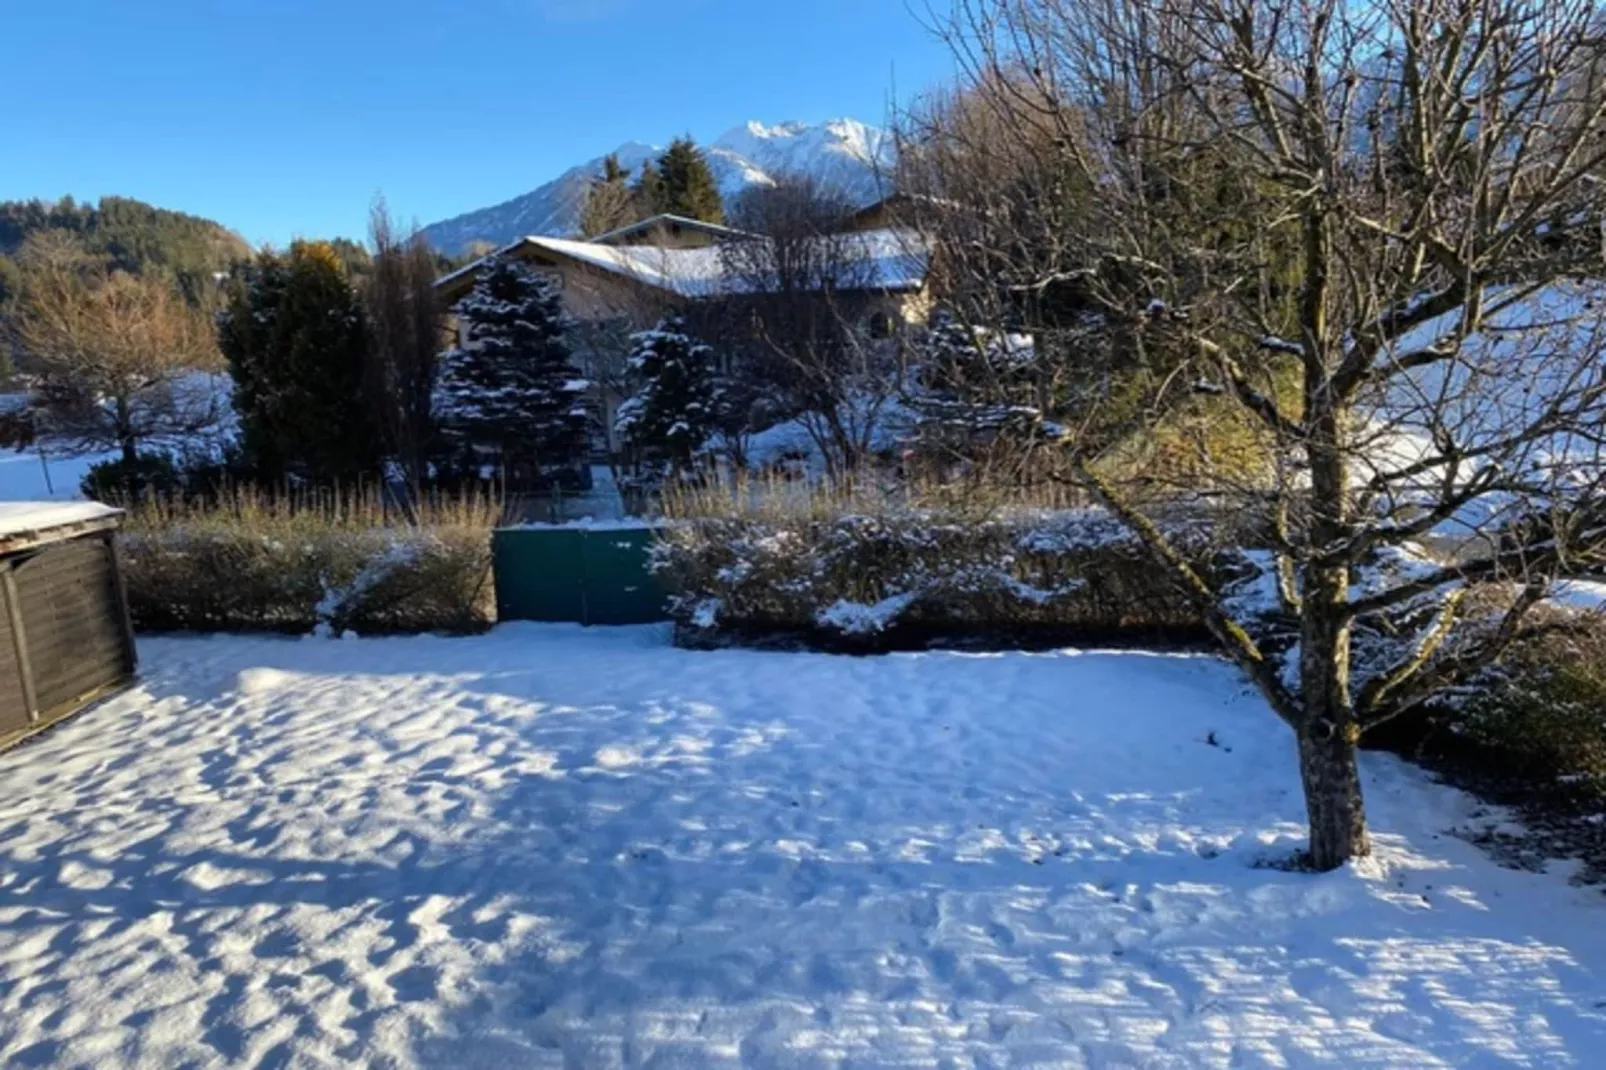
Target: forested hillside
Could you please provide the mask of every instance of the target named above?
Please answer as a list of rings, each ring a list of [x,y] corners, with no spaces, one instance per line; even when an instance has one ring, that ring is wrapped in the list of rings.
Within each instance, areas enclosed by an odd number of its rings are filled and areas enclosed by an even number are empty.
[[[31,234],[54,230],[76,237],[90,252],[108,256],[117,267],[135,274],[165,274],[191,293],[196,283],[250,255],[250,247],[238,234],[211,220],[159,208],[125,197],[104,197],[97,204],[79,203],[67,196],[53,203],[39,200],[0,202],[0,308],[16,281],[14,256]]]

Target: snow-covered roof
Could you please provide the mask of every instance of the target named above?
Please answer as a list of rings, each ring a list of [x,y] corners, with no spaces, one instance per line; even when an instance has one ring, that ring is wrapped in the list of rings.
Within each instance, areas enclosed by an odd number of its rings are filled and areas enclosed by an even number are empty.
[[[97,502],[51,502],[9,501],[0,503],[0,550],[11,552],[48,539],[49,535],[63,529],[113,520],[122,514],[121,510]]]
[[[717,236],[737,238],[749,236],[746,232],[725,226],[670,213],[662,213],[643,220],[612,230],[589,239],[592,243],[609,244],[637,234],[648,233],[656,229],[675,227],[697,231]]]
[[[476,259],[468,264],[437,279],[434,285],[438,290],[448,290],[460,281],[473,278],[489,261],[505,256],[524,246],[529,238],[521,238]]]
[[[900,205],[922,205],[935,208],[958,208],[959,202],[926,194],[903,191],[894,191],[860,208],[849,217],[850,226],[867,219],[872,219],[881,214],[894,211]]]
[[[476,273],[486,261],[530,248],[692,299],[760,292],[764,289],[756,280],[727,273],[720,247],[674,248],[605,245],[592,242],[530,235],[438,280],[437,287],[446,288]],[[922,289],[930,264],[930,247],[924,236],[913,230],[889,228],[836,236],[829,240],[844,242],[848,260],[846,276],[838,282],[841,289],[900,292]]]

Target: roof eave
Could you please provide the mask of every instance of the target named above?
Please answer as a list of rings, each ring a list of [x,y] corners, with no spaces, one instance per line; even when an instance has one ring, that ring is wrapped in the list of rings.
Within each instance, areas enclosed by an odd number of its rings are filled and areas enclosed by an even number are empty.
[[[753,237],[747,232],[729,227],[671,213],[662,213],[598,235],[586,240],[595,244],[605,244],[622,237],[651,230],[656,227],[670,225],[696,230],[715,235],[733,237]]]

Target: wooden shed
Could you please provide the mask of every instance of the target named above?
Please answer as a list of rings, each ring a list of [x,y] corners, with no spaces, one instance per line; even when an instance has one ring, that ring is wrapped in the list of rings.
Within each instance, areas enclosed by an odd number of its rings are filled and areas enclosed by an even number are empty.
[[[0,748],[77,712],[96,699],[131,682],[136,671],[136,653],[114,541],[122,511],[95,503],[0,502]]]

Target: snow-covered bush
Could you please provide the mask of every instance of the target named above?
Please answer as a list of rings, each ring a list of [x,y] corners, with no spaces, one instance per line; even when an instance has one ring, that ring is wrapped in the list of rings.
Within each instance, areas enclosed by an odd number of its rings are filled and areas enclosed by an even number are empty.
[[[267,508],[235,499],[217,508],[145,509],[135,511],[120,541],[131,615],[140,631],[270,631],[297,634],[460,632],[482,629],[495,621],[489,531],[496,514],[488,506],[426,507],[416,528],[373,508]]]
[[[808,633],[880,645],[896,632],[915,638],[1147,634],[1151,636],[1186,636],[1198,632],[1199,618],[1112,518],[1096,510],[1023,511],[982,518],[893,509],[828,516],[702,518],[671,526],[656,549],[655,570],[671,592],[676,618],[693,629],[741,634]],[[1207,567],[1220,553],[1210,525],[1200,523],[1177,533]]]
[[[914,416],[911,438],[924,450],[939,455],[969,457],[1003,441],[1021,445],[1041,439],[1045,431],[1045,414],[1038,403],[1045,393],[1041,379],[1045,372],[1031,337],[962,324],[942,311],[917,344],[916,371],[907,402]],[[1050,422],[1047,429],[1051,436],[1055,429]]]
[[[135,499],[149,494],[172,495],[184,489],[178,465],[171,455],[163,453],[141,453],[131,462],[119,456],[92,464],[79,482],[80,493],[92,500],[110,502],[128,500],[131,493]]]
[[[1564,584],[1560,596],[1533,610],[1504,655],[1460,687],[1445,692],[1389,723],[1376,741],[1382,746],[1434,755],[1484,786],[1493,781],[1531,801],[1584,800],[1594,807],[1606,796],[1606,615],[1601,614],[1599,584]],[[1428,664],[1430,670],[1438,659],[1456,659],[1501,626],[1522,588],[1507,582],[1487,582],[1467,589],[1444,587],[1356,620],[1351,655],[1355,687],[1363,694],[1395,666],[1428,647],[1430,638],[1443,629],[1454,633]],[[1299,651],[1299,620],[1281,604],[1269,551],[1251,551],[1243,555],[1245,569],[1229,587],[1228,605],[1285,678],[1293,678]],[[1355,569],[1351,595],[1356,599],[1434,571],[1436,563],[1419,548],[1386,548]]]
[[[1606,619],[1597,613],[1581,614],[1565,609],[1550,609],[1541,614],[1535,634],[1517,642],[1500,663],[1490,669],[1466,695],[1442,716],[1448,728],[1462,739],[1498,757],[1501,774],[1523,779],[1547,795],[1598,798],[1606,794]]]

